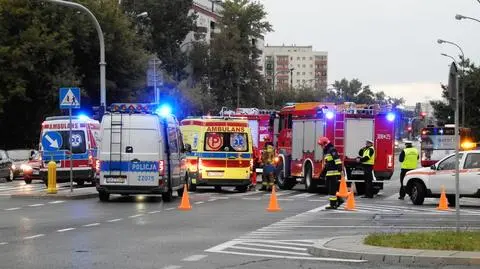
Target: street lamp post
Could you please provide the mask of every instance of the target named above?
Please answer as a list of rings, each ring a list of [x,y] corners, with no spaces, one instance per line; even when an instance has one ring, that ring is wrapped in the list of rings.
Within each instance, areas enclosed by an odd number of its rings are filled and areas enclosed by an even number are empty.
[[[100,69],[100,105],[105,112],[106,106],[106,69],[105,52],[104,37],[103,32],[100,25],[98,21],[94,15],[89,9],[84,6],[80,4],[61,0],[44,0],[44,1],[73,8],[78,9],[87,13],[93,22],[95,26],[98,35],[100,48],[100,63],[99,61]]]
[[[468,20],[472,20],[480,23],[480,20],[475,18],[470,17],[461,15],[459,14],[458,14],[454,17],[458,20],[466,19]]]
[[[465,127],[465,80],[464,82],[465,74],[465,70],[463,65],[461,65],[461,74],[462,82],[461,88],[462,94],[462,118],[461,123],[462,127]],[[462,56],[460,63],[461,64],[462,61],[465,61],[465,56],[462,48],[457,44],[456,43],[440,39],[437,40],[438,44],[444,44],[442,43],[450,44],[457,47],[460,51]],[[456,66],[460,66],[460,65],[456,64],[458,65]]]

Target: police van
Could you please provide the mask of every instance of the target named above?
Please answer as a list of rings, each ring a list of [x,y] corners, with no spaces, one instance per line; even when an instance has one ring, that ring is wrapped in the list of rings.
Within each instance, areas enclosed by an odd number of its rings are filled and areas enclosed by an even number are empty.
[[[100,201],[108,201],[111,194],[120,194],[124,195],[137,194],[161,194],[163,201],[167,202],[172,200],[174,190],[179,196],[183,196],[183,189],[185,181],[185,167],[184,152],[188,150],[188,145],[184,148],[178,122],[166,107],[158,109],[152,104],[134,104],[118,103],[111,105],[110,109],[103,117],[101,124],[101,140],[99,150],[99,173],[96,185]]]
[[[194,192],[197,186],[214,186],[218,192],[222,186],[234,186],[239,192],[245,192],[252,181],[253,171],[253,141],[251,131],[247,119],[235,117],[211,117],[207,116],[199,118],[189,118],[182,121],[181,124],[182,133],[186,142],[191,146],[191,152],[188,152],[187,163],[187,178],[189,189]]]
[[[70,140],[70,120],[68,116],[61,116],[47,117],[42,124],[40,135],[40,149],[42,164],[40,168],[39,175],[47,186],[48,178],[47,168],[48,162],[53,161],[57,163],[57,183],[61,183],[70,182],[70,159],[72,159],[73,181],[82,186],[86,181],[94,184],[96,171],[96,163],[97,147],[99,139],[100,123],[83,115],[73,116],[71,121],[72,125],[72,134]]]

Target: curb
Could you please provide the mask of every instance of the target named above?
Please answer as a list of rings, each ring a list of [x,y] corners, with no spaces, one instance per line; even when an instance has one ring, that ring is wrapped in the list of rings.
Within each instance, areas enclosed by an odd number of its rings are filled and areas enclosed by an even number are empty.
[[[363,244],[363,239],[365,236],[352,236],[348,237],[340,237],[330,238],[317,243],[313,246],[308,248],[308,253],[318,257],[326,257],[346,259],[354,259],[367,261],[373,263],[399,264],[406,265],[480,265],[480,254],[476,253],[477,257],[468,256],[474,252],[454,251],[438,251],[411,249],[401,249],[378,247],[371,246]],[[326,246],[336,240],[344,239],[346,238],[353,238],[358,239],[358,244],[343,247],[339,244],[333,247]],[[358,251],[367,249],[371,251]]]

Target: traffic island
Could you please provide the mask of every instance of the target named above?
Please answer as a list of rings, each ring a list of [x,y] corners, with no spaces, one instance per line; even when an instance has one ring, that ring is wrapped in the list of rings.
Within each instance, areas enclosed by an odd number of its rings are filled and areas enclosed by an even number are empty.
[[[72,200],[89,199],[98,197],[98,193],[95,187],[88,187],[86,188],[75,188],[71,193],[70,189],[66,189],[58,190],[56,194],[48,194],[46,190],[41,192],[31,192],[27,191],[15,193],[10,196],[11,198],[32,199],[49,199],[56,200],[60,199],[65,200]]]
[[[418,240],[428,240],[425,238],[431,238],[432,234],[428,235],[421,233],[409,233],[407,237],[403,234],[375,234],[367,236],[359,236],[337,237],[320,240],[311,247],[308,248],[308,252],[314,256],[345,259],[351,259],[364,260],[373,263],[402,264],[405,265],[480,265],[480,252],[476,251],[440,250],[405,248],[396,248],[391,244],[386,248],[388,239],[395,241],[396,237],[401,238],[409,238],[410,242],[414,242],[413,236]],[[449,233],[450,237],[446,236],[442,237],[451,241],[445,241],[443,246],[450,244],[459,246],[463,246],[469,241],[479,240],[477,236],[469,239],[469,234],[458,235],[459,240],[463,240],[465,243],[457,243],[453,237],[451,237],[451,232],[438,232],[438,234],[445,233]],[[397,239],[395,246],[406,246],[401,239]],[[375,243],[379,246],[369,245],[365,242]],[[430,245],[440,246],[442,244],[436,243]],[[478,241],[473,244],[479,245]],[[417,247],[419,243],[413,246]],[[428,243],[424,246],[430,246]],[[471,249],[477,249],[476,247]]]

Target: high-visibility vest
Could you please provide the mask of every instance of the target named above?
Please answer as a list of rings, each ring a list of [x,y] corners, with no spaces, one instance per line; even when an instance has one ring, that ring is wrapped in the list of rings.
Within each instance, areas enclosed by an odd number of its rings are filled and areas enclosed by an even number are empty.
[[[412,147],[413,148],[406,148],[403,150],[405,156],[401,166],[402,169],[417,169],[418,155],[419,154],[417,149]]]
[[[342,163],[340,159],[339,158],[335,158],[335,160],[331,153],[327,153],[324,157],[325,163],[327,162],[334,161],[335,165],[340,166],[341,166]],[[327,170],[326,172],[326,176],[337,176],[341,175],[340,171],[337,170],[339,169],[334,169],[336,170]]]
[[[363,152],[363,156],[361,157],[368,157],[370,158],[367,161],[363,162],[363,164],[372,165],[374,165],[375,157],[375,150],[374,152],[374,154],[370,157],[369,157],[368,152],[369,154],[369,150],[367,149],[371,149],[373,150],[375,149],[373,147],[369,147],[369,148],[365,148]]]

